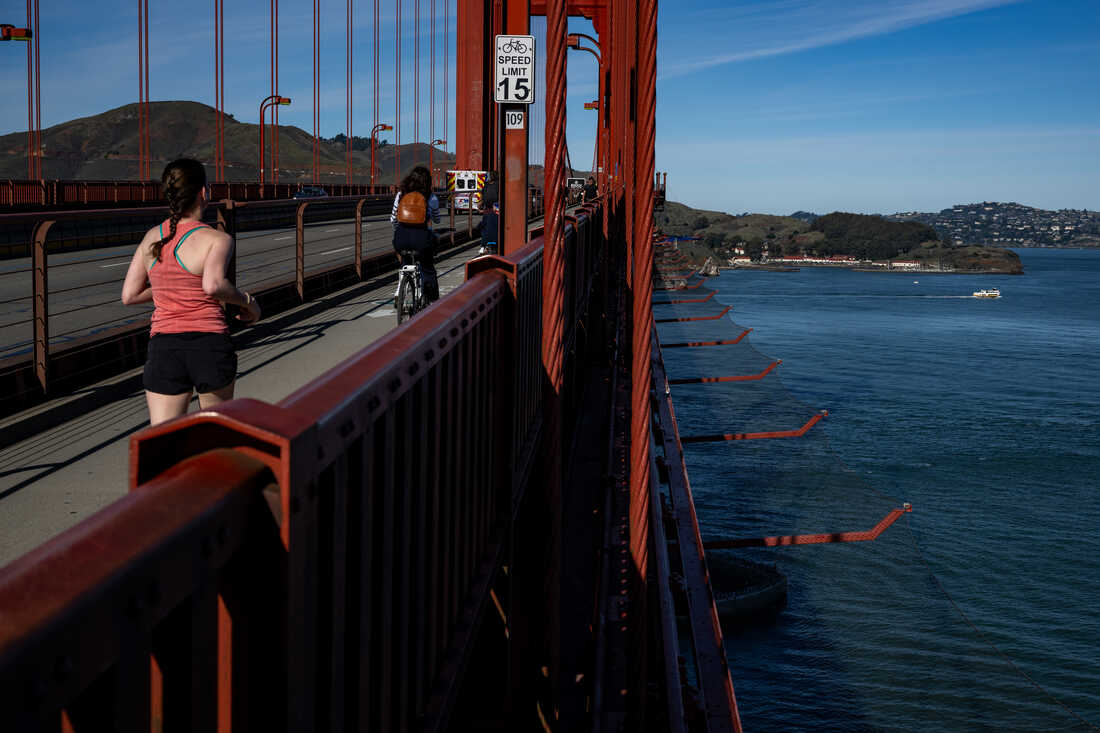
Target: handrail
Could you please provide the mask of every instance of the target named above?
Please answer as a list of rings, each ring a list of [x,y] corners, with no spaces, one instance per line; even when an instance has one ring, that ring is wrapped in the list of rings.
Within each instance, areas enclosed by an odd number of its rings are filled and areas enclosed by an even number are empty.
[[[134,725],[168,717],[186,729],[212,730],[230,710],[230,692],[234,719],[262,718],[269,702],[261,688],[272,681],[265,667],[272,657],[264,638],[276,609],[268,606],[279,594],[262,582],[266,571],[254,564],[254,548],[263,546],[264,526],[272,524],[260,498],[271,477],[264,464],[232,450],[221,449],[181,462],[162,476],[0,570],[0,700],[6,730],[60,730],[63,718],[71,726],[118,706]],[[253,575],[247,593],[229,592],[227,584]],[[247,671],[254,685],[250,689],[239,683]]]

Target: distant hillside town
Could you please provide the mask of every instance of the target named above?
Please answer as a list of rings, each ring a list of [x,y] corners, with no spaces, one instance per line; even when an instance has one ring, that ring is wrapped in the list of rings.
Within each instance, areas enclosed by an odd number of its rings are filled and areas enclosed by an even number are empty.
[[[989,245],[1005,247],[1050,247],[1073,248],[1100,247],[1100,211],[1065,209],[1054,211],[1034,208],[1015,203],[983,202],[953,206],[937,213],[905,212],[883,216],[887,220],[917,222],[931,226],[946,240],[956,245]]]

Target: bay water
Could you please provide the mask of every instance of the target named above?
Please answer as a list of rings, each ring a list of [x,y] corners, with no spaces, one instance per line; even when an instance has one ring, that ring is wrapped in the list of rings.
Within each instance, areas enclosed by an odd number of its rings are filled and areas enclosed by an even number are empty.
[[[760,381],[672,387],[681,435],[781,430],[799,427],[819,409],[830,414],[802,437],[686,445],[685,456],[705,539],[869,529],[902,501],[914,508],[873,542],[743,550],[740,556],[773,563],[789,578],[789,605],[773,619],[725,626],[725,642],[743,723],[749,731],[1087,731],[1100,715],[1100,251],[1019,249],[1026,273],[1020,276],[902,274],[807,268],[797,272],[728,271],[706,282],[717,294],[706,304],[658,305],[656,318],[716,313],[726,303],[734,309],[720,321],[659,324],[662,343],[751,333],[737,345],[664,351],[669,378],[758,373],[777,358],[783,365]],[[976,300],[970,293],[991,286],[1002,290],[999,300]],[[721,566],[724,552],[714,552],[709,562]]]

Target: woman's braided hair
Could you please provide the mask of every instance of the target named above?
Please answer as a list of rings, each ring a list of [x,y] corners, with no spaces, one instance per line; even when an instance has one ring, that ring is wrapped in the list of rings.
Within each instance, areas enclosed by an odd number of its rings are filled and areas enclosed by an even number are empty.
[[[181,158],[171,162],[166,166],[162,175],[162,187],[170,209],[170,229],[166,237],[152,244],[152,251],[156,261],[160,262],[162,247],[175,237],[180,219],[195,206],[201,192],[206,184],[206,175],[204,165],[193,159]]]

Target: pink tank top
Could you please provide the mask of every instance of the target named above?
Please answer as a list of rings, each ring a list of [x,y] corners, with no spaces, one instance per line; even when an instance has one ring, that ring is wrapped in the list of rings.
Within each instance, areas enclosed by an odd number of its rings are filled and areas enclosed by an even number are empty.
[[[151,335],[188,332],[229,333],[222,304],[202,290],[202,277],[188,271],[180,260],[178,254],[179,246],[196,230],[208,226],[199,222],[187,222],[178,224],[176,236],[163,245],[160,259],[148,271],[148,277],[153,293],[154,310],[151,322]],[[166,221],[160,225],[161,237],[169,228],[171,223]]]

